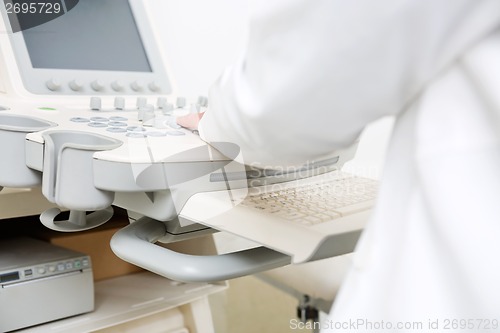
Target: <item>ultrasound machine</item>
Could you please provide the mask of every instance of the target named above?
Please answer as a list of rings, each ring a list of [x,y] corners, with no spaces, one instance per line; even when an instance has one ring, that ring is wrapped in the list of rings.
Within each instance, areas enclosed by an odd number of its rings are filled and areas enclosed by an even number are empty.
[[[158,274],[181,281],[219,281],[294,263],[329,257],[352,251],[366,219],[366,211],[371,205],[373,184],[369,184],[361,202],[341,202],[350,209],[339,208],[328,218],[347,217],[332,229],[313,225],[311,219],[305,227],[289,227],[285,220],[292,220],[299,215],[279,215],[278,221],[268,223],[272,232],[262,230],[267,214],[277,213],[276,206],[262,207],[258,201],[281,195],[291,195],[297,185],[309,187],[329,177],[336,181],[348,179],[336,171],[355,154],[355,145],[295,171],[269,171],[255,170],[243,165],[238,148],[230,143],[204,143],[196,133],[179,127],[175,121],[175,116],[207,110],[210,101],[202,96],[191,99],[179,96],[165,61],[168,49],[159,45],[157,33],[150,21],[150,2],[141,0],[66,0],[54,2],[62,5],[57,13],[55,4],[51,13],[42,15],[2,11],[0,47],[0,188],[9,189],[41,188],[41,193],[53,205],[41,212],[40,221],[49,228],[64,232],[75,232],[99,226],[111,218],[114,206],[124,208],[135,221],[114,236],[111,245],[116,254],[123,259]],[[222,255],[189,256],[155,245],[156,241],[169,242],[205,235],[217,230],[224,230],[259,243],[263,246]],[[255,187],[269,191],[269,197],[255,197]],[[71,212],[65,221],[57,217],[62,209]],[[260,220],[260,225],[252,226],[252,220]],[[218,151],[223,144],[225,156]],[[285,187],[276,193],[277,185]]]

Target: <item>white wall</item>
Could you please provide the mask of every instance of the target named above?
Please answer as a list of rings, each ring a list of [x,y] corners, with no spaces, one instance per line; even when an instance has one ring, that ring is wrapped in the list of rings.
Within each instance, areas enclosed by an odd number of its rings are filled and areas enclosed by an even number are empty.
[[[157,0],[151,2],[156,11],[153,18],[155,24],[160,34],[162,44],[166,51],[167,59],[175,81],[180,94],[194,97],[201,94],[206,95],[209,86],[219,75],[226,66],[234,61],[245,45],[246,33],[246,28],[252,1],[244,0],[233,1],[229,0],[212,0],[208,1],[198,0]],[[254,0],[255,3],[264,2]]]

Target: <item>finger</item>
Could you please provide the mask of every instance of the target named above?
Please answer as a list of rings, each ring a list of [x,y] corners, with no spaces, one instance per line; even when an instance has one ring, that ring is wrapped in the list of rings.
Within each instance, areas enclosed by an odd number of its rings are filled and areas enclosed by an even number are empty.
[[[179,117],[176,120],[177,124],[185,128],[187,128],[191,130],[195,130],[198,129],[199,122],[201,118],[202,118],[204,113],[192,113],[194,114],[189,114],[185,116]]]

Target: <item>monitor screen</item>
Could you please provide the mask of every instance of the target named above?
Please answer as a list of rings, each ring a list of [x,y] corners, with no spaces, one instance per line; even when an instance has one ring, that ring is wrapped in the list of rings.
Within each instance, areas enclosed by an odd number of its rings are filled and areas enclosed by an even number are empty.
[[[58,15],[45,23],[37,25],[36,17],[29,13],[18,13],[16,19],[21,28],[26,45],[33,68],[50,69],[87,70],[110,71],[151,72],[152,70],[128,0],[60,0],[64,14]]]

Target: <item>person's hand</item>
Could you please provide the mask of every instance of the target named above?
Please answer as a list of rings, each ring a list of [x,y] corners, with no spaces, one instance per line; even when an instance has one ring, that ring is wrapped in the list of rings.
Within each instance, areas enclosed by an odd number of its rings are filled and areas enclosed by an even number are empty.
[[[204,112],[200,113],[191,113],[187,115],[179,117],[176,118],[176,120],[177,124],[185,128],[192,130],[197,130],[198,128],[199,123],[204,114]]]

